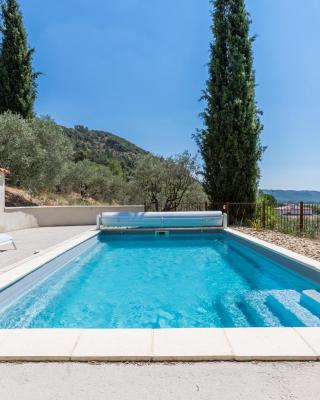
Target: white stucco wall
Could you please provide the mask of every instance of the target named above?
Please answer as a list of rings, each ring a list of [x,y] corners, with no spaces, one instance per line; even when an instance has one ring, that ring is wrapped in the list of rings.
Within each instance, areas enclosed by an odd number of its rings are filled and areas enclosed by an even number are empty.
[[[10,213],[0,212],[0,232],[7,232],[17,230],[30,228],[37,227],[38,225],[36,218],[34,216],[21,212],[16,212]]]
[[[1,218],[1,214],[4,210],[5,204],[5,175],[1,173],[0,174],[0,216]]]
[[[36,220],[38,226],[43,227],[47,226],[80,225],[96,225],[96,216],[102,212],[113,211],[144,211],[144,205],[133,205],[131,206],[57,206],[47,207],[43,206],[37,207],[9,207],[5,208],[6,219],[14,218],[18,217],[17,214],[23,214],[31,219],[28,219],[32,226]],[[17,229],[23,229],[18,227]]]
[[[89,225],[95,225],[97,215],[105,211],[144,211],[144,205],[120,206],[74,206],[32,207],[5,207],[5,175],[0,173],[0,232],[5,232],[22,229],[37,227],[56,226]]]

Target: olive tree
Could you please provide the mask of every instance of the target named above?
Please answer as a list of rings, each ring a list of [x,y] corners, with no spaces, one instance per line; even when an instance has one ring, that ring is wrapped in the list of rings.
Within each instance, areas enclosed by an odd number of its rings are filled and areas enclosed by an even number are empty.
[[[65,176],[61,186],[62,191],[66,193],[74,192],[79,194],[84,198],[92,198],[96,200],[110,204],[115,204],[123,203],[126,199],[126,193],[125,189],[127,185],[122,175],[114,175],[110,168],[93,162],[88,160],[84,160],[76,163],[70,163],[69,166],[68,171]]]
[[[29,122],[39,149],[39,151],[33,156],[32,175],[34,178],[32,188],[37,191],[42,190],[52,191],[60,184],[67,171],[68,166],[73,154],[73,147],[70,141],[60,126],[56,124],[53,120],[48,117],[34,119]]]
[[[147,206],[156,210],[173,211],[177,209],[183,201],[188,201],[188,197],[196,197],[195,192],[203,193],[201,185],[197,184],[196,177],[198,167],[196,158],[191,156],[187,151],[181,154],[173,157],[164,158],[147,155],[141,158],[138,162],[130,183],[130,191],[136,202],[145,202]]]
[[[62,129],[49,118],[37,118],[29,120],[25,120],[20,116],[8,112],[0,115],[0,154],[1,166],[8,168],[11,172],[9,180],[12,184],[26,189],[32,192],[49,191],[56,189],[62,180],[66,172],[69,161],[72,157],[73,149],[70,141],[65,135]]]
[[[1,166],[10,170],[9,182],[15,185],[20,186],[29,185],[31,177],[30,172],[32,168],[34,160],[34,155],[39,153],[40,147],[36,140],[31,127],[28,122],[18,115],[12,114],[11,112],[7,112],[0,115],[0,160]]]

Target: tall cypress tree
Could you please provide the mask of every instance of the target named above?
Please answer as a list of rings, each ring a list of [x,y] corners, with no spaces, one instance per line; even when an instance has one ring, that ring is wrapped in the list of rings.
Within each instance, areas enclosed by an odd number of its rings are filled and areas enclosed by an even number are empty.
[[[255,74],[253,68],[252,44],[254,40],[249,34],[250,20],[243,0],[216,0],[212,2],[214,7],[212,31],[214,39],[210,49],[209,75],[202,98],[207,104],[202,116],[205,127],[197,133],[197,140],[204,163],[204,188],[211,202],[254,202],[256,198],[259,175],[259,168],[258,163],[261,158],[262,150],[259,137],[262,129],[259,117],[260,113],[257,107],[255,99]]]
[[[27,36],[23,23],[22,15],[18,4],[16,0],[6,0],[1,6],[3,19],[1,29],[3,37],[0,52],[0,113],[8,111],[18,114],[25,118],[31,118],[34,114],[34,104],[36,96],[36,79],[38,74],[34,72],[32,65],[32,57],[35,50],[28,47]]]

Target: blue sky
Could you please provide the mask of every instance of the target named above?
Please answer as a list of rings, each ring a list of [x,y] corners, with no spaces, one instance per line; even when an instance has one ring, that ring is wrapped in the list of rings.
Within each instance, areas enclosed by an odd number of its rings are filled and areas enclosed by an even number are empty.
[[[36,69],[43,72],[39,82],[36,110],[41,115],[50,115],[59,123],[69,126],[80,124],[93,128],[111,131],[157,154],[170,155],[189,149],[193,154],[197,151],[192,135],[201,124],[198,114],[204,106],[198,101],[206,79],[210,30],[209,0],[68,0],[63,2],[54,0],[20,0],[31,45],[37,49],[34,59]],[[253,20],[252,33],[259,35],[254,46],[257,83],[257,100],[264,114],[262,119],[265,127],[262,137],[262,143],[268,147],[261,165],[262,178],[260,187],[278,189],[320,189],[320,112],[319,108],[320,80],[320,0],[247,0],[247,6]]]

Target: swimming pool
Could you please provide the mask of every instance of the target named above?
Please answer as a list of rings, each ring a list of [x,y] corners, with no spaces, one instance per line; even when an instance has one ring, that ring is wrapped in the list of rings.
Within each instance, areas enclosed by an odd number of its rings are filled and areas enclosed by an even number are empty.
[[[320,306],[311,296],[320,290],[319,283],[288,268],[283,259],[262,251],[222,231],[204,233],[198,232],[193,233],[182,230],[161,234],[152,231],[132,232],[102,233],[46,265],[0,293],[0,328],[156,328],[265,327],[320,327]]]

